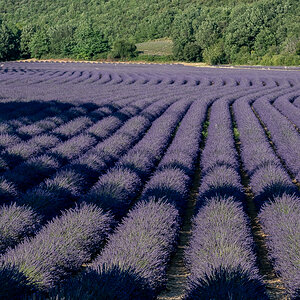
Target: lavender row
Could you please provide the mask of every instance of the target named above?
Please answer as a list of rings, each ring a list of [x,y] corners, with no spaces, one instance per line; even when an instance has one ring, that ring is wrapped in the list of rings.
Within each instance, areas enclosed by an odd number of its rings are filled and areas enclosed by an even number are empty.
[[[107,297],[127,299],[133,297],[138,299],[143,295],[144,299],[153,298],[157,293],[158,288],[163,286],[165,279],[165,275],[168,258],[173,247],[170,247],[174,242],[178,233],[178,228],[174,232],[174,228],[165,228],[165,222],[161,223],[157,222],[157,218],[161,216],[159,212],[154,219],[149,209],[154,205],[162,205],[166,206],[171,204],[161,203],[159,196],[164,197],[164,201],[175,202],[171,195],[184,198],[188,185],[189,177],[179,168],[168,168],[165,164],[168,160],[168,156],[175,158],[173,150],[175,150],[179,144],[184,142],[189,134],[195,138],[192,141],[193,148],[189,148],[190,155],[194,157],[198,153],[201,134],[201,127],[206,114],[207,102],[195,101],[192,105],[183,119],[172,143],[158,167],[159,169],[149,181],[149,188],[145,188],[141,198],[146,200],[135,207],[132,212],[139,211],[134,220],[135,227],[127,225],[131,216],[131,213],[126,217],[118,228],[116,233],[111,237],[107,246],[93,265],[92,269],[75,279],[67,283],[59,294],[61,297],[71,297],[77,299],[90,294],[96,297],[102,293]],[[137,177],[130,177],[130,171],[117,169],[113,174],[116,183],[119,181],[123,189],[133,197],[134,189],[140,184]],[[168,232],[172,244],[168,243],[168,249],[164,250],[164,257],[161,257],[161,250],[155,242],[149,245],[148,248],[157,247],[159,252],[147,251],[147,245],[145,245],[144,238],[149,239],[149,235],[145,231],[144,227],[147,228],[151,235],[155,235],[155,240],[159,240],[160,232]],[[157,185],[161,188],[160,193],[153,197],[151,193],[148,194],[151,184]],[[177,188],[178,196],[176,193],[168,194],[168,188]],[[140,257],[148,257],[147,262],[143,264],[141,269]],[[111,186],[106,186],[107,193],[115,193],[111,191]],[[143,223],[138,219],[141,210],[143,217]],[[158,180],[162,181],[167,186],[161,186]],[[128,235],[133,237],[134,240],[128,239]],[[170,175],[171,180],[165,179]],[[153,219],[157,225],[153,225]],[[156,271],[153,267],[154,263],[156,267]],[[127,250],[125,255],[124,251],[123,248]],[[147,214],[150,217],[148,222]],[[144,208],[147,207],[146,214]],[[141,245],[138,249],[136,245]],[[112,283],[115,288],[111,288]],[[106,179],[105,175],[101,178]],[[153,203],[154,200],[159,203]],[[184,146],[180,149],[183,151]],[[173,179],[177,177],[177,181]],[[137,254],[141,251],[141,255]],[[112,184],[112,177],[110,181]]]
[[[218,195],[234,196],[241,200],[244,196],[243,188],[240,182],[240,177],[238,173],[239,167],[237,156],[234,143],[231,118],[229,108],[229,102],[234,100],[234,98],[228,98],[228,97],[215,102],[211,107],[209,123],[205,147],[202,152],[200,165],[202,174],[202,178],[199,190],[199,205],[201,205],[201,199]]]
[[[157,209],[152,210],[155,211],[155,213],[157,213]],[[162,245],[161,244],[158,244],[157,247]],[[176,107],[174,107],[173,109],[176,109]],[[147,247],[145,248],[146,251]],[[166,240],[169,241],[169,239]],[[167,219],[169,219],[169,217]],[[159,224],[161,223],[159,222]],[[155,231],[156,232],[156,231]],[[163,256],[163,255],[162,256]],[[162,258],[163,258],[163,257]]]
[[[80,195],[85,192],[90,183],[90,177],[94,178],[105,171],[113,162],[117,157],[112,156],[104,161],[101,169],[97,169],[91,170],[88,165],[84,165],[82,160],[76,160],[59,171],[52,178],[47,180],[35,188],[28,191],[22,196],[18,195],[15,189],[5,181],[2,182],[2,190],[7,193],[2,195],[7,200],[13,197],[18,198],[18,204],[26,204],[33,208],[43,217],[43,221],[56,215],[62,209],[73,205]],[[174,100],[163,100],[154,103],[143,111],[144,116],[133,117],[122,126],[113,138],[108,139],[108,143],[113,141],[113,150],[116,155],[118,150],[120,155],[134,144],[150,126],[152,121],[162,113]],[[39,170],[31,170],[31,171],[19,176],[21,182],[23,178],[27,184],[31,182],[24,179],[39,176],[47,173],[51,167],[54,171],[58,168],[49,157],[45,155],[42,160],[35,161]],[[8,230],[6,236],[14,235],[16,232]],[[35,232],[35,226],[32,222],[32,232]],[[102,155],[97,155],[98,164]],[[31,166],[34,167],[33,160]],[[124,141],[128,143],[126,146]],[[91,173],[95,174],[92,177]]]
[[[265,133],[258,120],[254,114],[247,99],[238,99],[233,105],[241,146],[241,158],[246,171],[250,177],[250,185],[256,197],[257,204],[262,204],[265,199],[287,192],[294,193],[295,189],[287,173],[283,168],[279,159],[274,152],[266,137]]]
[[[275,197],[273,201],[266,203],[262,208],[258,216],[263,230],[266,235],[266,242],[268,249],[270,258],[271,258],[276,272],[280,277],[286,288],[287,292],[292,299],[298,299],[300,296],[300,268],[299,264],[300,254],[300,221],[299,217],[300,213],[300,197],[284,194],[279,197]]]
[[[111,156],[104,161],[101,169],[90,169],[88,165],[83,164],[83,160],[77,160],[61,169],[50,179],[48,179],[37,187],[30,190],[22,196],[17,194],[16,190],[6,181],[2,181],[2,189],[6,194],[1,195],[8,201],[13,197],[18,199],[18,204],[23,204],[28,205],[37,211],[44,221],[53,217],[62,209],[71,206],[87,188],[90,184],[90,179],[104,172],[118,157],[118,155],[115,157]],[[144,116],[133,117],[122,126],[113,138],[112,136],[107,142],[113,147],[114,154],[119,151],[119,155],[140,139],[143,134],[150,126],[152,121],[162,113],[175,100],[161,100],[151,105],[143,111]],[[53,160],[47,156],[42,156],[43,160],[35,161],[39,170],[31,171],[19,176],[20,181],[25,180],[25,182],[30,183],[30,180],[26,182],[25,178],[35,176],[41,176],[47,173],[51,169],[56,170],[57,166]],[[99,164],[101,157],[99,153],[96,158]],[[7,236],[15,234],[8,231],[6,234]],[[34,167],[34,162],[32,161],[31,167]],[[128,142],[127,146],[124,142]],[[34,229],[34,224],[31,225]]]
[[[46,104],[42,102],[32,101],[27,104],[22,102],[19,103],[20,109],[18,113],[18,105],[14,102],[6,103],[2,104],[3,108],[3,111],[9,110],[9,104],[12,103],[17,106],[16,111],[17,111],[16,115],[17,119],[13,119],[13,116],[5,115],[7,122],[0,124],[0,133],[9,133],[14,132],[19,136],[24,139],[53,130],[55,134],[57,129],[59,134],[67,125],[62,125],[60,130],[55,128],[77,117],[85,120],[84,116],[89,115],[91,116],[92,120],[98,120],[112,113],[133,101],[125,98],[114,102],[113,104],[108,101],[104,102],[99,106],[92,103],[85,103],[79,106],[72,105],[53,101]],[[72,126],[70,125],[77,126],[77,122],[70,122],[69,131]],[[41,106],[47,108],[37,111]],[[27,109],[29,113],[25,113]],[[62,132],[63,136],[64,138],[64,132]]]
[[[21,148],[23,155],[29,155],[28,160],[22,163],[12,170],[10,170],[3,174],[4,177],[19,185],[19,187],[23,190],[31,184],[34,184],[34,179],[40,181],[44,177],[50,174],[66,163],[79,157],[85,152],[97,144],[96,138],[86,134],[81,134],[61,143],[60,143],[49,151],[48,155],[44,155],[37,157],[29,158],[33,155],[32,151],[36,152],[42,149],[32,146],[31,143],[22,144],[24,148]],[[126,118],[131,118],[130,107],[125,111],[129,111],[127,116],[124,110],[122,114],[123,118],[123,122],[125,122]],[[139,101],[139,107],[148,106],[149,101]],[[120,126],[118,118],[117,123],[112,129],[111,134]],[[31,139],[30,141],[40,140],[39,136]],[[104,130],[106,134],[103,138],[108,136],[108,132]],[[57,138],[53,137],[57,143],[58,142]],[[109,117],[102,120],[103,121],[110,118]]]
[[[188,278],[188,286],[186,299],[269,299],[266,295],[262,280],[256,266],[256,259],[253,249],[253,242],[249,228],[249,222],[247,217],[243,211],[242,205],[237,202],[233,197],[224,197],[216,196],[205,200],[200,210],[193,220],[192,235],[189,246],[185,252],[185,256],[188,267],[191,273]]]
[[[299,97],[299,92],[293,95],[283,96],[278,98],[274,101],[273,105],[295,125],[299,130],[300,128],[300,109],[291,103],[298,95]]]
[[[208,106],[217,99],[213,97],[211,98],[197,99],[191,106],[181,123],[171,144],[158,165],[157,169],[153,174],[145,186],[142,193],[141,198],[146,201],[152,197],[155,199],[163,198],[168,202],[173,204],[180,212],[184,208],[187,196],[198,155],[201,139],[201,134]]]
[[[200,81],[202,85],[203,78],[203,74],[200,75],[185,68],[185,72],[180,76],[176,75],[165,67],[160,66],[158,67],[166,71],[158,70],[155,72],[147,70],[147,72],[141,72],[141,66],[137,70],[135,66],[127,66],[127,69],[131,69],[130,72],[125,72],[119,67],[115,66],[115,70],[101,66],[102,70],[100,71],[94,69],[89,66],[75,66],[78,68],[60,68],[60,66],[55,70],[48,68],[47,63],[43,63],[43,69],[36,69],[37,66],[32,65],[30,69],[20,69],[8,70],[2,77],[5,81],[5,77],[11,77],[17,80],[21,79],[28,84],[33,83],[53,83],[55,82],[59,84],[65,83],[74,84],[87,84],[92,83],[113,84],[117,84],[121,83],[126,84],[157,84],[166,82],[172,84],[187,84],[185,81],[189,83],[196,80]],[[247,84],[267,86],[274,85],[278,86],[285,83],[280,77],[276,78],[268,78],[271,76],[257,76],[254,71],[248,79]],[[231,77],[236,76],[232,74],[222,77],[218,74],[212,77],[210,75],[210,82],[217,84],[219,80],[221,85],[231,84]],[[233,82],[239,82],[240,78]]]
[[[239,165],[234,143],[232,126],[229,105],[234,99],[233,97],[225,97],[213,103],[211,109],[206,144],[201,156],[202,178],[199,190],[198,207],[193,222],[191,243],[184,253],[191,274],[188,278],[186,299],[195,299],[218,298],[225,294],[230,298],[241,298],[250,299],[254,294],[254,298],[265,299],[266,297],[262,280],[259,275],[254,253],[254,243],[249,231],[249,222],[243,210],[243,202],[244,194],[239,173]],[[257,97],[257,93],[243,98]]]
[[[194,166],[189,165],[191,158],[195,158],[199,150],[199,144],[201,136],[201,127],[205,118],[205,114],[208,104],[215,99],[211,98],[206,101],[202,99],[193,103],[187,113],[182,120],[179,128],[170,146],[158,166],[158,170],[154,174],[146,185],[141,196],[144,201],[151,203],[156,200],[160,202],[160,197],[173,206],[180,209],[186,199],[190,178],[187,174],[191,175]],[[111,237],[110,242],[98,259],[93,264],[93,268],[97,272],[89,271],[65,287],[61,295],[78,298],[84,297],[89,293],[96,297],[100,291],[108,295],[107,297],[115,297],[117,295],[123,299],[129,299],[134,296],[139,298],[140,294],[145,295],[146,299],[154,297],[157,293],[157,286],[162,287],[164,283],[167,264],[169,255],[165,254],[166,258],[162,261],[159,257],[152,257],[155,262],[160,259],[160,264],[158,270],[161,277],[160,282],[158,282],[155,273],[151,272],[148,281],[156,280],[155,288],[150,289],[154,294],[148,296],[145,284],[135,280],[130,284],[130,289],[124,289],[123,285],[127,283],[127,275],[115,270],[116,266],[123,265],[124,258],[126,267],[136,270],[136,265],[139,261],[135,258],[136,254],[136,243],[126,248],[129,253],[129,257],[120,256],[118,252],[112,249],[123,249],[123,245],[128,246],[121,236],[117,235]],[[134,190],[141,184],[135,174],[130,175],[130,170],[116,170],[113,176],[119,179],[122,173],[124,175],[122,183],[126,182],[126,186],[122,184],[123,191],[126,190],[129,197],[135,197]],[[172,161],[172,159],[178,159],[182,164],[186,160],[186,165],[182,168],[181,164],[168,166],[168,162]],[[136,236],[135,232],[140,232],[145,224],[142,223],[135,231],[132,227],[130,235]],[[187,155],[188,159],[181,161],[180,150]],[[115,294],[119,290],[125,290],[126,294]],[[187,137],[191,138],[191,142],[184,146]],[[113,289],[109,288],[113,281],[117,288]],[[176,230],[173,234],[173,240],[175,240],[178,233]],[[91,279],[92,284],[85,284],[83,283]],[[155,230],[158,232],[163,229],[164,225]],[[83,284],[83,289],[75,288]],[[126,217],[120,227],[127,221]],[[109,275],[109,280],[107,281],[107,271]],[[149,262],[150,272],[152,268]],[[141,171],[141,175],[146,174]],[[146,218],[145,223],[149,222]],[[143,256],[147,255],[142,252]],[[136,181],[136,185],[132,184]],[[106,191],[110,191],[109,187]],[[121,200],[121,192],[119,198]]]
[[[187,190],[190,179],[188,175],[179,167],[168,167],[165,164],[171,156],[181,158],[172,152],[181,144],[186,140],[185,137],[191,135],[192,139],[192,147],[188,152],[193,157],[197,156],[201,134],[201,128],[205,115],[207,103],[199,101],[195,101],[192,105],[183,119],[175,137],[158,167],[158,171],[155,172],[143,191],[141,198],[151,203],[154,200],[159,200],[162,196],[164,200],[180,208],[187,195]],[[93,289],[92,295],[98,295],[99,291],[103,291],[109,295],[116,296],[116,291],[124,289],[123,286],[127,281],[123,279],[126,274],[120,276],[118,271],[115,273],[116,266],[123,265],[123,258],[130,269],[135,269],[139,259],[133,257],[137,256],[136,251],[136,243],[128,248],[129,256],[125,258],[112,250],[122,248],[122,245],[128,246],[121,236],[113,235],[110,240],[111,244],[109,243],[100,257],[93,265],[97,274],[91,271],[75,280],[70,282],[71,289],[67,285],[61,295],[67,295],[73,297],[83,297]],[[125,290],[127,294],[121,296],[125,299],[129,299],[133,296],[137,297],[141,294],[148,298],[152,298],[156,295],[157,286],[162,287],[165,279],[165,275],[168,258],[171,249],[165,254],[166,258],[162,261],[158,254],[152,258],[155,262],[160,259],[160,263],[158,273],[161,277],[160,282],[157,282],[157,275],[150,273],[149,281],[156,280],[152,283],[153,287],[149,290],[155,295],[147,294],[145,287],[145,283],[140,283],[136,279],[132,283],[134,288]],[[125,188],[130,196],[133,197],[134,187],[133,183],[138,179],[133,177],[129,184],[130,173],[123,172],[127,179],[128,186]],[[82,283],[91,278],[93,285]],[[146,224],[142,224],[137,228],[138,232],[144,232],[141,228]],[[113,281],[118,288],[114,289],[109,288]],[[177,237],[178,230],[173,233],[173,241]],[[84,288],[79,290],[74,287],[83,284]],[[160,225],[156,230],[158,232],[163,229],[164,225]],[[106,283],[106,272],[109,272],[109,281]],[[123,173],[115,172],[115,177]],[[130,228],[131,232],[135,232],[134,228]],[[151,271],[151,261],[149,262],[150,270]],[[143,256],[147,255],[143,251]],[[136,186],[141,185],[138,182]],[[119,228],[123,228],[121,224]],[[183,133],[187,134],[184,137]]]
[[[158,199],[155,201],[141,202],[135,206],[123,220],[116,230],[110,237],[108,242],[105,248],[86,271],[73,278],[71,278],[57,290],[51,293],[50,299],[64,298],[69,299],[96,299],[100,298],[111,299],[154,299],[158,292],[165,283],[165,265],[174,246],[175,242],[176,233],[179,229],[178,212],[172,205]]]
[[[43,216],[50,218],[57,214],[61,209],[69,207],[85,190],[90,177],[94,177],[102,173],[125,151],[134,143],[138,140],[141,136],[151,125],[150,121],[141,116],[137,116],[130,119],[112,136],[104,141],[99,143],[88,152],[80,156],[78,160],[73,159],[73,163],[66,165],[63,169],[59,169],[57,173],[50,179],[48,179],[35,188],[27,191],[18,201],[18,203],[28,205],[33,208]],[[83,148],[88,140],[94,138],[82,136],[82,141],[77,137],[73,147],[70,148],[70,155],[76,153],[76,156],[72,155],[73,158],[84,152]],[[146,113],[156,109],[157,113],[163,112],[164,107],[169,106],[169,102],[161,104],[163,106],[153,104],[149,108],[144,110]],[[97,168],[93,169],[89,166],[92,153],[97,161]],[[75,144],[79,146],[80,152],[73,150],[78,150]],[[69,149],[64,149],[65,153]],[[95,159],[91,162],[95,163]],[[96,171],[93,173],[90,171]]]
[[[295,176],[297,180],[300,180],[300,137],[298,133],[292,124],[278,111],[273,107],[267,99],[262,97],[253,103],[253,107],[256,111],[260,117],[262,121],[268,129],[271,135],[272,140],[273,140],[278,153],[282,158],[285,162],[287,166]]]
[[[153,209],[153,212],[157,213],[157,209]],[[157,247],[161,247],[161,246],[160,242],[157,246]],[[163,256],[164,251],[162,254],[162,260],[163,258],[164,254]],[[169,242],[170,239],[165,239]],[[147,247],[146,246],[145,250],[149,249]],[[156,229],[154,232],[157,234],[157,233]],[[168,220],[169,218],[169,214],[167,218]],[[155,269],[153,267],[153,273]],[[176,109],[176,107],[172,108],[175,109]],[[160,222],[157,223],[160,224]]]
[[[300,208],[299,203],[300,198],[296,196],[299,192],[292,182],[288,175],[282,167],[280,162],[270,145],[259,122],[250,108],[250,104],[246,101],[236,101],[233,106],[239,131],[239,136],[241,143],[241,157],[244,165],[250,176],[250,185],[255,195],[255,199],[260,209],[259,218],[263,231],[267,236],[266,241],[270,258],[273,263],[275,270],[282,280],[290,296],[296,297],[299,289],[299,279],[300,269],[295,262],[299,259],[300,244],[298,238],[300,231],[300,225],[297,221],[296,215]]]
[[[133,198],[138,194],[143,182],[147,179],[150,174],[169,143],[172,133],[187,110],[191,103],[191,100],[178,101],[168,108],[168,109],[162,116],[152,123],[152,125],[147,133],[128,153],[121,157],[115,167],[99,178],[97,182],[83,200],[95,203],[103,208],[111,210],[118,218],[122,217],[127,211]]]
[[[57,285],[68,276],[77,272],[82,268],[82,264],[90,261],[91,257],[100,250],[109,232],[113,221],[111,215],[105,213],[99,208],[93,205],[82,204],[81,206],[64,212],[60,218],[55,218],[40,230],[34,238],[26,240],[0,257],[0,296],[4,299],[19,299],[35,291],[47,291]]]
[[[36,155],[47,148],[51,148],[55,146],[60,140],[60,139],[51,134],[42,134],[38,135],[32,134],[32,138],[26,141],[22,141],[15,136],[17,135],[2,134],[2,137],[4,137],[4,141],[2,146],[6,146],[5,151],[2,151],[2,158],[6,163],[6,168],[11,168],[22,161],[27,159],[32,156]],[[59,117],[50,118],[45,120],[45,122],[41,121],[38,122],[41,127],[53,128],[65,121],[69,119],[66,114],[71,113],[71,117],[75,116],[71,109],[64,114]],[[42,149],[40,144],[48,138],[49,142],[47,146],[47,143]],[[34,131],[38,129],[36,128],[29,128]],[[83,117],[83,119],[88,119],[86,118]],[[26,133],[28,136],[28,131]],[[86,110],[83,111],[86,113]],[[23,132],[25,135],[25,131]]]

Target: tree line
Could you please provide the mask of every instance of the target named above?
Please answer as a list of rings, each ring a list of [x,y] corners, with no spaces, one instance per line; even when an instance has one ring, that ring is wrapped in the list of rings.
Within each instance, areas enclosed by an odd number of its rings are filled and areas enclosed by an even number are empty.
[[[21,58],[66,58],[83,59],[132,58],[138,55],[136,50],[135,43],[163,37],[171,37],[174,45],[172,59],[199,62],[203,61],[212,64],[258,64],[281,65],[300,65],[300,7],[297,0],[261,0],[257,1],[245,0],[210,0],[206,1],[196,0],[192,1],[180,0],[169,1],[165,0],[142,1],[108,0],[54,0],[50,2],[39,0],[31,0],[16,4],[16,0],[0,0],[0,60],[13,60]]]

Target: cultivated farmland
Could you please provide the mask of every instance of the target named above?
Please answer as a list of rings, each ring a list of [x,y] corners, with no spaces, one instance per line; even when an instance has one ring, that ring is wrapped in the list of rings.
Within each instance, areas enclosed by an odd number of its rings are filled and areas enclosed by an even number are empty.
[[[35,62],[2,63],[0,70],[0,299],[252,299],[297,299],[300,294],[300,71],[196,68],[177,65],[141,65]]]

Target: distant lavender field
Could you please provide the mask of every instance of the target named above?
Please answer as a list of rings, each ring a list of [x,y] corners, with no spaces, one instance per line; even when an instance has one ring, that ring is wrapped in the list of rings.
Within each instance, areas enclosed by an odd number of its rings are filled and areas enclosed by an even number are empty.
[[[196,68],[178,65],[166,65],[27,62],[7,62],[0,65],[0,299],[231,299],[299,299],[300,293],[300,71]]]

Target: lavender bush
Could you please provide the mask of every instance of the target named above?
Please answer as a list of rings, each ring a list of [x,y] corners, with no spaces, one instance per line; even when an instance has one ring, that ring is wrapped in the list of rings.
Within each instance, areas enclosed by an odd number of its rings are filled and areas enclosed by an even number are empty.
[[[74,279],[72,284],[68,284],[58,293],[59,297],[69,297],[73,299],[89,299],[99,296],[108,299],[153,299],[157,292],[165,283],[166,278],[165,275],[168,258],[173,248],[178,228],[178,212],[173,206],[162,201],[150,201],[146,203],[141,202],[132,209],[128,215],[117,228],[114,234],[110,236],[108,243],[102,252],[93,263],[90,269],[82,275]]]
[[[33,210],[28,207],[24,206],[17,206],[15,202],[14,204],[0,206],[0,252],[1,254],[6,251],[7,248],[12,247],[16,245],[20,242],[26,237],[33,235],[40,227],[40,218]]]
[[[253,250],[253,241],[250,234],[247,218],[241,206],[232,198],[213,197],[208,200],[195,217],[193,223],[192,237],[189,246],[186,251],[186,260],[191,273],[188,278],[188,286],[187,299],[216,299],[224,297],[227,299],[267,299],[264,290],[262,280],[259,275]]]
[[[280,276],[290,296],[294,299],[300,298],[300,268],[299,264],[300,254],[300,222],[299,218],[300,212],[300,206],[299,197],[283,194],[282,196],[276,197],[273,202],[268,203],[263,206],[259,214],[259,219],[262,225],[263,230],[267,235],[266,240],[270,258],[273,262],[275,270]]]
[[[50,219],[58,214],[63,209],[68,208],[72,206],[75,200],[79,198],[82,188],[83,182],[81,176],[73,171],[63,170],[52,178],[47,180],[36,187],[27,191],[17,202],[19,204],[24,204],[29,206],[41,215],[45,220]]]
[[[41,230],[34,238],[26,240],[13,249],[9,251],[0,258],[0,270],[12,269],[15,270],[23,275],[21,279],[25,277],[31,289],[44,291],[52,288],[68,276],[75,272],[80,270],[83,263],[89,261],[92,255],[96,253],[101,247],[109,232],[112,220],[110,215],[105,213],[100,209],[93,205],[84,204],[81,206],[64,212],[61,217],[54,219],[41,229]],[[14,286],[18,287],[22,282],[17,282],[10,287],[13,294]],[[2,277],[0,282],[3,282]]]

